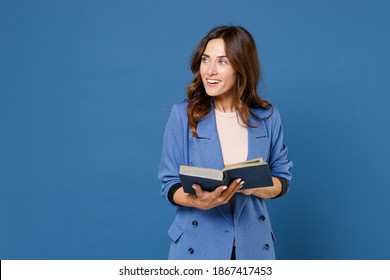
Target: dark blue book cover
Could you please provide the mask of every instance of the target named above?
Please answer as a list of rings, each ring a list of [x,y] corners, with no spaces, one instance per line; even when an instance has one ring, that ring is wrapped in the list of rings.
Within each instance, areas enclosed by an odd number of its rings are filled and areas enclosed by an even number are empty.
[[[219,186],[224,185],[228,186],[234,179],[240,178],[245,182],[242,189],[246,189],[270,186],[274,185],[273,183],[269,165],[260,159],[252,160],[238,164],[226,167],[222,170],[194,167],[182,166],[179,175],[185,192],[194,194],[195,192],[191,185],[198,184],[205,190],[212,191]]]

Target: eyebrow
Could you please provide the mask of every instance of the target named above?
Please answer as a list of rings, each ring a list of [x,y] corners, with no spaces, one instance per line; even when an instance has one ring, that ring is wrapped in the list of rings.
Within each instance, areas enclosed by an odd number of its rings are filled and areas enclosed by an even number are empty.
[[[226,55],[223,55],[219,56],[216,57],[220,58],[227,58],[227,56]],[[210,58],[210,56],[206,54],[203,53],[202,56],[204,56]]]

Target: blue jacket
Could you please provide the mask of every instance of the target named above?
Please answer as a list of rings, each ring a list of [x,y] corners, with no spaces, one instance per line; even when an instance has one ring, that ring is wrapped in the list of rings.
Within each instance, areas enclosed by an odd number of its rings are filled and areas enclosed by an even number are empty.
[[[230,203],[207,210],[177,206],[175,218],[168,231],[171,241],[169,259],[231,259],[232,245],[236,243],[236,259],[275,259],[274,243],[275,239],[264,199],[238,193],[234,195],[235,203],[234,213],[232,213]],[[161,195],[169,202],[168,195],[169,189],[180,181],[178,174],[180,165],[189,165],[220,169],[224,167],[220,144],[217,132],[214,111],[212,110],[208,117],[199,122],[197,128],[198,138],[193,137],[188,125],[187,112],[187,103],[173,106],[165,129],[162,154],[158,175],[159,179],[162,183]],[[290,185],[292,162],[288,159],[287,150],[283,143],[283,135],[281,121],[278,110],[274,106],[272,110],[257,109],[253,111],[258,117],[267,119],[259,120],[251,117],[250,123],[256,125],[255,129],[248,127],[248,159],[261,157],[269,163],[272,175],[287,179]],[[271,117],[265,118],[272,113]]]

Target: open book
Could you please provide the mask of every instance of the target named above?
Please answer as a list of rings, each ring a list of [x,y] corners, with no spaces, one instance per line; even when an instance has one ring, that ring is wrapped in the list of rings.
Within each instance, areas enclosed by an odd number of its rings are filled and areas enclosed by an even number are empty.
[[[225,168],[221,170],[199,167],[181,165],[180,167],[179,176],[185,192],[194,194],[196,192],[192,187],[193,184],[198,184],[205,190],[212,191],[219,186],[224,185],[228,186],[234,179],[241,178],[245,183],[241,189],[257,188],[259,187],[272,186],[273,184],[269,166],[268,164],[264,162],[262,158],[255,159],[225,166]]]

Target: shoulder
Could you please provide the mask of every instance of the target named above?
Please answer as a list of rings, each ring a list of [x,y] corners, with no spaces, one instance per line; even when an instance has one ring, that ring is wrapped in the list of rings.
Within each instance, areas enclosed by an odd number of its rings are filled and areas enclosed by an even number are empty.
[[[264,119],[270,117],[275,107],[273,106],[269,108],[251,108],[251,112],[258,117],[262,119]]]
[[[178,103],[173,105],[172,107],[172,111],[176,111],[182,114],[187,112],[188,102],[186,101],[181,102],[183,103]]]
[[[269,108],[251,108],[251,113],[255,115],[259,122],[260,121],[271,122],[276,121],[280,121],[280,115],[279,111],[276,106],[272,106]]]
[[[184,101],[184,102],[176,104],[173,105],[171,109],[170,116],[170,120],[175,123],[180,122],[184,124],[187,123],[187,110],[188,102]]]

